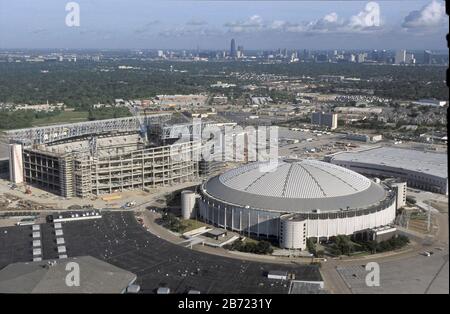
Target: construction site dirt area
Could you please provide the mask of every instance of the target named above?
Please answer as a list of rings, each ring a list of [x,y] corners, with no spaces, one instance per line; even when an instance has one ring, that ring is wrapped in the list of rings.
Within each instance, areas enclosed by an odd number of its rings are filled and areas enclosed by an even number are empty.
[[[142,209],[165,198],[165,195],[181,188],[187,188],[200,183],[196,181],[192,182],[186,182],[180,185],[154,188],[146,191],[140,190],[125,191],[120,193],[107,194],[85,198],[76,197],[66,198],[38,188],[33,186],[21,185],[20,184],[13,188],[8,180],[0,179],[0,211],[39,211],[90,208],[126,209],[127,205],[133,204],[133,209]]]

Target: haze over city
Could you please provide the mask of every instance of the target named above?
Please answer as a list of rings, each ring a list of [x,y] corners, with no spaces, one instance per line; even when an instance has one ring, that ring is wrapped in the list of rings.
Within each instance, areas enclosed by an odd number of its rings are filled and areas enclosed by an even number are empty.
[[[180,49],[225,49],[231,37],[246,45],[246,49],[268,49],[277,47],[319,49],[401,49],[417,49],[425,46],[431,49],[445,49],[446,45],[443,39],[448,29],[448,20],[445,14],[444,0],[380,1],[369,2],[363,1],[171,1],[145,0],[123,1],[83,0],[77,1],[80,7],[80,27],[66,27],[65,22],[65,1],[0,0],[0,48],[102,48],[121,49],[125,48]],[[366,18],[375,15],[379,23],[369,25]]]

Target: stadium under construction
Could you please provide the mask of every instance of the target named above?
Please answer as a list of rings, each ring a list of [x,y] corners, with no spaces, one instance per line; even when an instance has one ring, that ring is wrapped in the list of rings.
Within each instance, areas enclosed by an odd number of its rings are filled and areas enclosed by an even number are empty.
[[[144,116],[139,118],[133,117],[68,124],[8,131],[4,132],[10,143],[9,169],[11,181],[15,183],[26,183],[65,197],[86,197],[135,189],[146,189],[186,182],[199,178],[199,161],[194,157],[199,155],[201,142],[192,138],[180,142],[179,124],[169,124],[173,115],[164,113]]]

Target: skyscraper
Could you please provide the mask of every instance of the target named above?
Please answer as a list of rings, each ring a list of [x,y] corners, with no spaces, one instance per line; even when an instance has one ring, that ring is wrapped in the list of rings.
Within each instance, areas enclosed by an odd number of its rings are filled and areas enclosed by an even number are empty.
[[[432,52],[429,50],[425,50],[424,53],[424,59],[423,63],[426,64],[432,64]]]
[[[406,53],[405,58],[405,64],[415,64],[415,60],[416,61],[414,57],[414,54],[410,53]]]
[[[232,39],[231,41],[230,56],[232,58],[236,58],[237,54],[236,50],[236,46],[235,39]]]
[[[238,46],[237,51],[237,58],[243,58],[244,56],[244,47],[242,46]]]
[[[400,50],[396,52],[395,57],[394,63],[397,64],[405,64],[406,60],[406,50]]]

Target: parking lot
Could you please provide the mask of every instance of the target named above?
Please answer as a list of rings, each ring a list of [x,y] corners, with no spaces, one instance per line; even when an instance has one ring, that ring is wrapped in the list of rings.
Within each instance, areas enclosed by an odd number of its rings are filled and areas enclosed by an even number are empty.
[[[32,260],[32,231],[31,226],[12,226],[10,227],[6,227],[0,228],[0,269],[6,266],[11,263],[18,262],[27,262]]]
[[[274,265],[221,257],[202,253],[167,242],[153,235],[140,226],[131,212],[117,212],[115,213],[103,213],[103,219],[89,220],[63,223],[64,236],[69,257],[90,255],[137,274],[137,283],[141,285],[141,291],[145,293],[154,293],[158,287],[169,287],[172,293],[184,293],[191,289],[198,290],[202,293],[289,293],[289,281],[267,279],[266,272],[273,270],[285,270],[295,275],[296,280],[309,280],[313,281],[322,280],[318,267],[309,265]],[[0,256],[1,268],[12,262],[31,260],[31,237],[27,229],[23,227],[8,227],[12,230],[21,230],[17,232],[8,230],[7,237],[3,234],[5,228],[0,228],[1,239]],[[44,258],[54,258],[55,250],[50,223],[42,227],[43,250]]]
[[[365,265],[355,265],[343,267],[337,267],[338,272],[352,292],[358,294],[375,293],[392,294],[403,293],[401,294],[449,293],[449,283],[448,281],[449,275],[448,252],[435,250],[434,254],[428,257],[421,255],[415,256],[402,260],[402,262],[394,261],[380,263],[380,286],[370,287],[366,285],[365,280],[368,271],[365,270]]]

